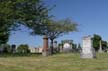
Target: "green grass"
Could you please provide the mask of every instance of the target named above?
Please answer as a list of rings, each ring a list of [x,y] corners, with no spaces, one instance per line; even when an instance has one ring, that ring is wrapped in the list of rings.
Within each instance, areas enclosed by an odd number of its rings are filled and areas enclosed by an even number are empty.
[[[81,59],[79,55],[80,54],[74,54],[70,53],[72,54],[59,54],[47,57],[39,56],[35,55],[29,56],[22,56],[24,57],[19,56],[15,57],[16,56],[11,57],[13,56],[0,57],[0,71],[108,71],[108,55],[107,53],[97,54],[97,58],[95,59]]]

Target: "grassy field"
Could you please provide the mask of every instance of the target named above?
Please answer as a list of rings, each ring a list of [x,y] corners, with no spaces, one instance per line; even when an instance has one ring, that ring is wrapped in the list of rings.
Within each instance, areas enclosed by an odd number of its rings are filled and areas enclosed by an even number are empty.
[[[30,56],[18,57],[20,56],[14,57],[16,56],[12,57],[0,57],[0,71],[108,71],[108,55],[107,53],[103,53],[101,54],[97,54],[97,58],[95,59],[81,59],[79,55],[80,54],[59,54],[47,57],[38,56],[32,55],[34,56]]]

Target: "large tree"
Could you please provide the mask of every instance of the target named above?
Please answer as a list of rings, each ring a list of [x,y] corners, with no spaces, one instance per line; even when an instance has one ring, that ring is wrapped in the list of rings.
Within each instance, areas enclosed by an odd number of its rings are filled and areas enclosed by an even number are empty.
[[[8,31],[8,33],[12,30],[18,27],[20,23],[21,24],[22,24],[28,27],[30,27],[33,23],[36,24],[38,30],[38,27],[41,27],[37,24],[43,24],[43,23],[48,17],[48,10],[46,6],[45,6],[41,0],[0,0],[0,42],[1,41],[3,40],[1,39],[3,36],[6,37],[8,36],[3,33],[7,33]],[[4,40],[5,42],[8,38],[6,39],[5,37],[6,40]]]
[[[54,39],[55,39],[63,35],[64,34],[66,34],[70,32],[77,31],[77,25],[79,25],[69,19],[66,19],[57,21],[51,20],[47,21],[48,24],[46,26],[45,25],[41,31],[40,29],[41,33],[38,33],[42,35],[47,35],[48,37],[51,41],[51,46],[50,44],[52,55],[53,53],[53,43]],[[33,29],[32,34],[36,34],[37,32],[36,27],[35,29],[35,25],[31,27],[33,27]]]

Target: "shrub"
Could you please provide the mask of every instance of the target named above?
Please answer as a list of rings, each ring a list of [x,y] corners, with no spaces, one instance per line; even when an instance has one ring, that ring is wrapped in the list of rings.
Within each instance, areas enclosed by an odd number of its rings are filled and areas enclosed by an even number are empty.
[[[29,46],[26,44],[22,44],[18,46],[17,51],[19,53],[30,53]]]

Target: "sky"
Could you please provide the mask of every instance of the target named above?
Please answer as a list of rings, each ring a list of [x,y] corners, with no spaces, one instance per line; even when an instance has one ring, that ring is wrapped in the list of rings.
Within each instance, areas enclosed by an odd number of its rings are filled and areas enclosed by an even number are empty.
[[[73,21],[79,24],[78,29],[80,31],[76,32],[73,32],[69,34],[66,34],[56,39],[58,42],[59,44],[61,40],[72,40],[75,42],[73,43],[78,43],[82,44],[82,37],[89,35],[93,36],[93,34],[97,34],[102,36],[102,39],[107,41],[108,39],[108,31],[107,33],[108,25],[108,0],[44,0],[44,1],[49,8],[53,6],[54,5],[56,5],[56,7],[55,7],[48,13],[55,16],[54,19],[60,20],[61,19],[69,18]],[[9,44],[14,44],[18,45],[23,44],[27,44],[31,47],[35,47],[42,46],[43,42],[43,37],[41,36],[32,36],[27,32],[26,31],[28,30],[23,27],[24,30],[20,31],[16,31],[15,33],[12,33],[9,39]]]

